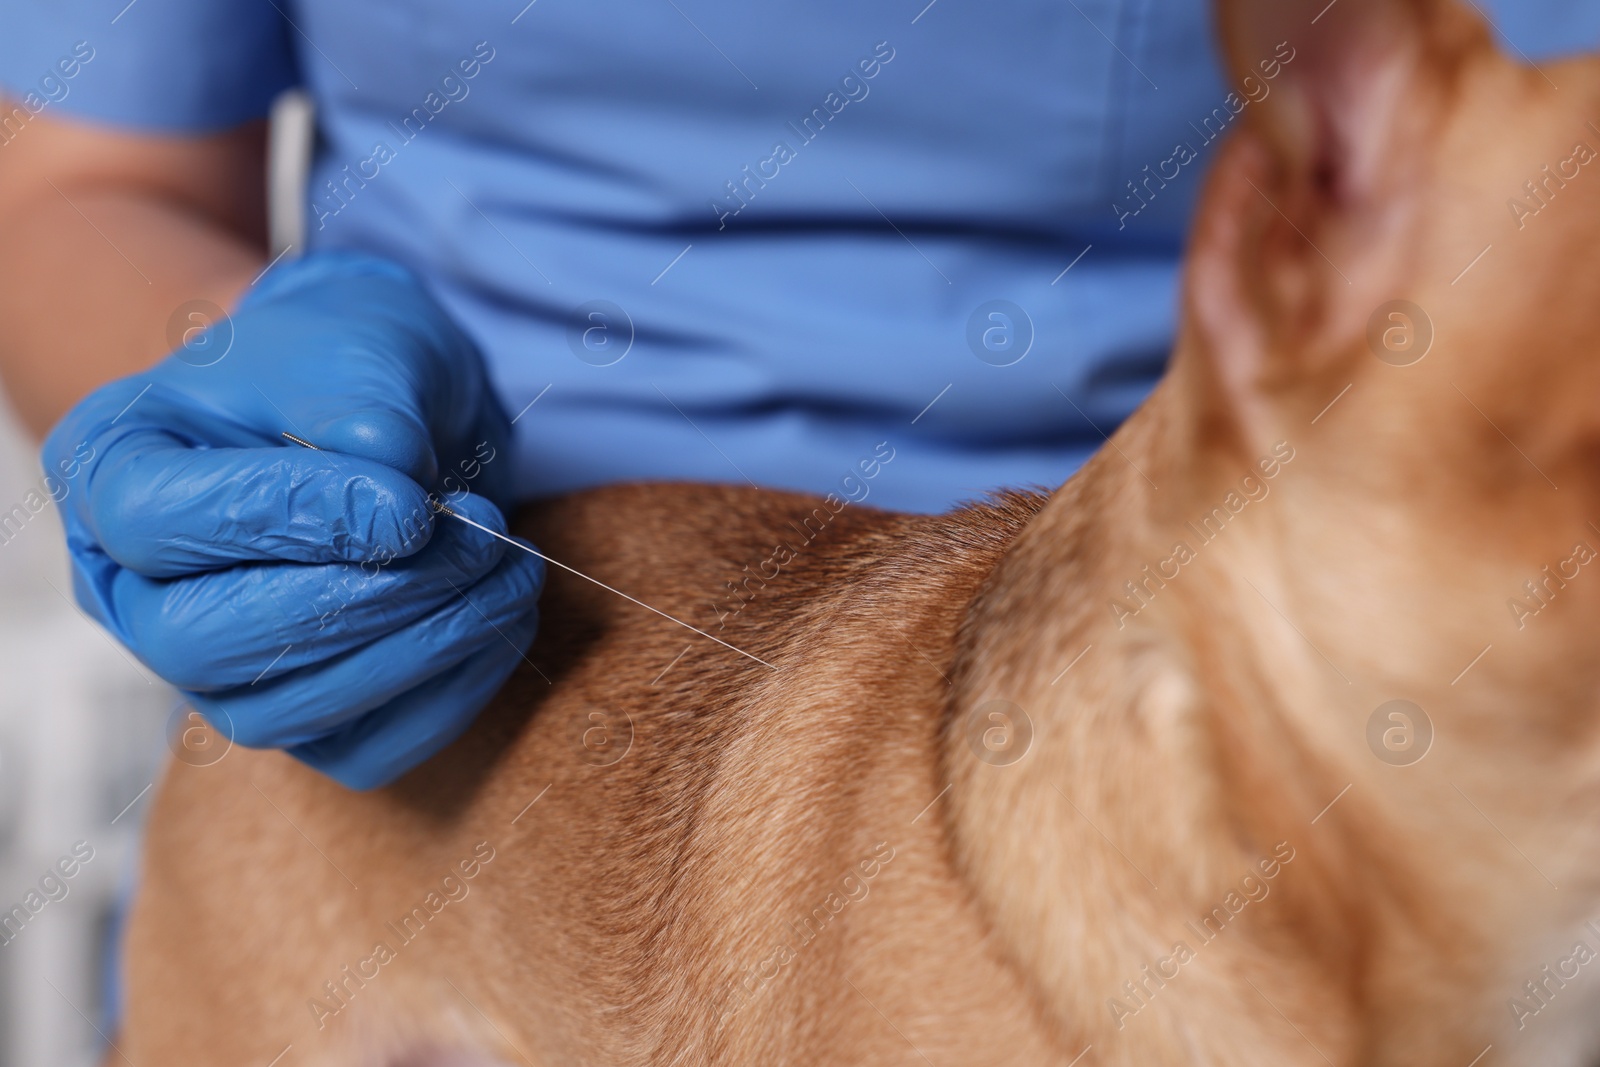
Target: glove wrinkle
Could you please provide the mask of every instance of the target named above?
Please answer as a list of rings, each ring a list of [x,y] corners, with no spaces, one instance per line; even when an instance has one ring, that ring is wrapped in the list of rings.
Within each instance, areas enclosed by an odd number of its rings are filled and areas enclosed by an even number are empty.
[[[510,483],[509,422],[490,389],[477,348],[412,273],[380,258],[354,252],[326,252],[274,266],[242,299],[231,317],[232,341],[222,356],[200,367],[176,353],[149,370],[103,386],[75,406],[49,434],[41,454],[46,469],[66,487],[59,497],[77,602],[157,674],[188,692],[203,715],[225,710],[240,743],[270,747],[311,746],[296,754],[355,788],[371,788],[402,773],[459,734],[521,657],[536,630],[543,563],[462,524],[437,524],[427,493],[436,488],[472,520],[502,532],[501,493]],[[308,437],[318,450],[287,445],[284,429]]]

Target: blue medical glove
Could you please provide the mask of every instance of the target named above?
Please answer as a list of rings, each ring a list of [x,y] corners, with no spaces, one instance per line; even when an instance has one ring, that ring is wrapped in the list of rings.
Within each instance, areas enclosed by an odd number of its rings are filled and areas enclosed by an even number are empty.
[[[275,268],[248,293],[232,316],[195,335],[152,370],[107,384],[77,405],[51,432],[42,451],[48,482],[61,502],[78,602],[159,675],[180,688],[220,732],[249,747],[280,747],[353,789],[383,785],[456,738],[519,663],[535,632],[543,562],[451,519],[436,520],[427,498],[431,489],[476,522],[504,531],[500,510],[511,478],[507,419],[489,389],[477,350],[413,276],[395,264],[360,254],[324,253]],[[285,429],[321,447],[314,452],[281,439]]]

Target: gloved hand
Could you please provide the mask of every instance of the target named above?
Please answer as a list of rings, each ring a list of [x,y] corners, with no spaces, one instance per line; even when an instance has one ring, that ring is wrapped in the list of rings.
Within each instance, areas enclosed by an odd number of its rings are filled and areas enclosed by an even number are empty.
[[[520,662],[535,633],[543,562],[449,518],[434,522],[429,490],[474,520],[501,531],[510,464],[507,418],[489,390],[478,351],[414,277],[397,265],[362,254],[322,253],[272,269],[243,299],[230,319],[192,338],[152,370],[107,384],[77,405],[51,432],[42,450],[45,468],[59,486],[77,601],[156,673],[181,689],[220,732],[249,747],[280,747],[353,789],[387,783],[457,737]],[[284,429],[324,449],[311,451],[281,439]]]

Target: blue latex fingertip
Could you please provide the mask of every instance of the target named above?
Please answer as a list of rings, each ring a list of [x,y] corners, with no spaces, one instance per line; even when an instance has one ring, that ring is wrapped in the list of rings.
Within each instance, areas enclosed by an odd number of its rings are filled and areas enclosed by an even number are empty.
[[[503,514],[495,504],[479,494],[466,494],[458,498],[445,500],[450,508],[481,524],[502,534],[510,534]],[[534,597],[541,590],[545,579],[545,561],[540,557],[522,549],[505,545],[507,556],[516,558],[520,565],[534,574]],[[446,523],[456,523],[447,516],[441,516],[438,521]],[[468,531],[480,537],[488,538],[490,536],[480,531]]]
[[[538,617],[535,611],[506,629],[509,642],[499,640],[385,706],[366,714],[352,725],[316,741],[288,748],[291,755],[350,789],[363,792],[387,785],[439,752],[463,735],[522,662],[537,632]]]
[[[352,561],[411,556],[430,544],[438,517],[430,506],[427,492],[408,476],[397,473],[392,479],[359,475],[353,476],[346,482],[344,497],[345,507],[341,522],[351,536],[350,549],[340,557]],[[289,519],[294,522],[294,513],[291,509]]]
[[[390,408],[369,408],[354,411],[322,421],[307,429],[316,435],[314,443],[324,450],[358,456],[378,462],[404,473],[420,484],[433,485],[438,479],[438,460],[427,428],[412,415]]]

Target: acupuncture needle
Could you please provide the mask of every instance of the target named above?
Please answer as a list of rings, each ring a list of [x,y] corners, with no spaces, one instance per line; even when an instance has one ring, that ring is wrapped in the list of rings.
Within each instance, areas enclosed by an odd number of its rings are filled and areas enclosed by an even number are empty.
[[[653,613],[773,670],[779,669],[764,660],[654,607],[535,549],[531,546],[487,527],[454,510],[429,493],[428,502],[434,511],[453,518],[585,580],[621,597]],[[323,451],[320,447],[292,433],[281,431],[282,437],[307,449]]]

